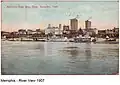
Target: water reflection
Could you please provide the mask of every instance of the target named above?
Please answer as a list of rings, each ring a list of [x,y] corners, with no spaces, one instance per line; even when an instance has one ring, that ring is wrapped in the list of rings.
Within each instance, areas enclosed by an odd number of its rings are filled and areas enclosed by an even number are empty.
[[[65,47],[63,51],[65,52],[63,53],[65,53],[70,56],[68,57],[69,59],[68,63],[76,63],[77,57],[79,54],[79,52],[78,47]]]
[[[53,53],[54,46],[53,42],[47,43],[49,42],[45,42],[44,45],[44,55],[47,56],[51,56],[55,53]]]
[[[87,71],[87,74],[90,70],[91,56],[92,58],[91,44],[89,43],[88,43],[81,45],[80,43],[81,47],[73,45],[69,45],[69,46],[63,48],[63,50],[62,50],[65,56],[67,56],[68,60],[68,61],[64,67],[65,67],[66,71],[67,72],[75,74],[79,73],[84,71],[85,74]],[[79,69],[80,68],[82,69]]]
[[[91,44],[90,43],[86,43],[85,47],[86,45],[85,50],[85,54],[88,59],[92,56],[91,51]]]
[[[91,57],[92,56],[91,49],[91,44],[90,43],[86,43],[85,46],[85,55],[86,59],[84,65],[85,68],[87,69],[91,69],[88,67],[90,67]],[[87,70],[87,71],[88,71],[89,70]]]
[[[38,43],[33,47],[36,49],[44,50],[44,44],[40,44]]]
[[[109,74],[113,73],[118,72],[118,57],[119,59],[118,50],[118,45],[106,44],[99,44],[81,43],[74,43],[56,42],[26,42],[28,43],[24,42],[25,43],[17,42],[18,43],[14,44],[16,42],[6,42],[2,43],[2,70],[2,74],[105,74],[105,73]],[[105,56],[104,59],[99,59],[100,56]]]
[[[71,58],[76,58],[78,56],[79,52],[77,47],[65,47],[63,51],[67,53],[69,55],[70,55]]]

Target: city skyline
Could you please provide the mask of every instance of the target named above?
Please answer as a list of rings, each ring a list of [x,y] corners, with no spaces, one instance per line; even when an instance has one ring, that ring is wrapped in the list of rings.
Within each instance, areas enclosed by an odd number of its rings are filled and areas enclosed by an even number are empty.
[[[85,21],[90,17],[92,17],[93,18],[89,21],[93,22],[91,23],[91,27],[99,29],[111,29],[114,27],[118,27],[118,10],[119,12],[118,6],[118,2],[73,2],[75,3],[71,2],[64,3],[62,2],[25,2],[27,3],[19,2],[3,2],[2,5],[2,30],[7,31],[14,31],[19,29],[22,28],[22,29],[27,28],[33,29],[38,28],[43,29],[47,28],[48,24],[50,24],[53,26],[57,26],[60,24],[65,25],[69,25],[70,27],[70,19],[75,18],[78,14],[79,16],[78,20],[79,20],[78,24],[79,24],[78,28],[85,28]],[[28,9],[22,8],[8,8],[5,6],[19,6],[17,5],[24,6],[28,5],[31,6],[46,6],[46,5],[51,7],[52,6],[58,6],[55,8],[26,8]]]

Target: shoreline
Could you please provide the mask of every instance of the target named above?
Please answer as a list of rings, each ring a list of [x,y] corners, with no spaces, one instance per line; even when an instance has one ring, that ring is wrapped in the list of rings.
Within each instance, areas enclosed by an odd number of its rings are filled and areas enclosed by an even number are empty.
[[[103,41],[91,42],[80,42],[68,41],[50,41],[38,40],[3,40],[1,39],[2,42],[6,41],[15,42],[59,42],[57,43],[61,42],[65,42],[78,43],[88,43],[101,44],[119,44],[119,41]]]

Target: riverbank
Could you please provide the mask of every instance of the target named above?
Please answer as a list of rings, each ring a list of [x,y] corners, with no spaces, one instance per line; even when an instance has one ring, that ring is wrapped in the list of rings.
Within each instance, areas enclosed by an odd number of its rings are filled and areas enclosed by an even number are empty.
[[[97,44],[95,43],[102,44],[119,44],[119,39],[116,39],[116,41],[106,41],[106,39],[102,38],[97,38],[96,42],[75,42],[74,39],[70,38],[72,39],[44,39],[46,38],[37,39],[23,38],[22,39],[18,38],[13,38],[15,39],[0,39],[3,41],[13,41],[26,42],[68,42],[81,43],[93,43]]]

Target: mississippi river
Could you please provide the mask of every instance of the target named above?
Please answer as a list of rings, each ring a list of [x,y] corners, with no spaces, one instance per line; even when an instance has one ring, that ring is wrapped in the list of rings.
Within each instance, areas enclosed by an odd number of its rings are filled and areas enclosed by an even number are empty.
[[[83,43],[63,42],[30,42],[10,41],[2,41],[1,59],[1,66],[2,74],[6,75],[10,74],[11,75],[23,74],[24,75],[31,74],[29,75],[46,74],[80,74],[78,75],[90,74],[94,75],[99,74],[114,74],[118,73],[119,69],[119,45],[117,44],[101,44],[87,43]]]

